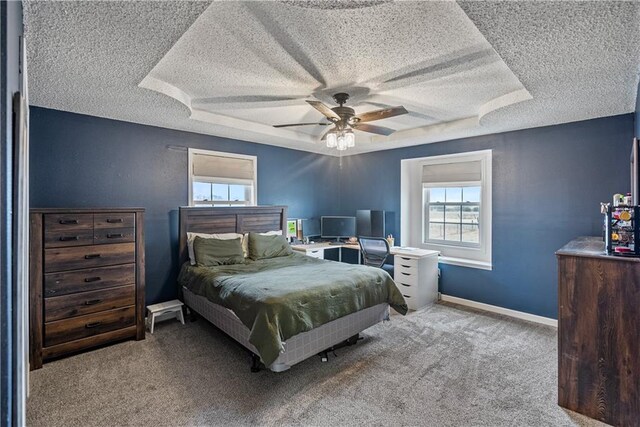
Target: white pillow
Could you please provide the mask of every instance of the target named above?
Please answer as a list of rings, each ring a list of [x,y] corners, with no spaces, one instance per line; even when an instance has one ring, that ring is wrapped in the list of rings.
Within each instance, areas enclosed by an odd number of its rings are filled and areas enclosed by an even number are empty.
[[[202,233],[198,233],[188,232],[187,235],[188,252],[191,265],[196,265],[195,255],[194,248],[194,242],[196,237],[200,237],[202,238],[209,239],[230,240],[240,238],[242,239],[243,252],[245,257],[247,256],[247,252],[245,250],[245,245],[244,241],[247,240],[243,234],[233,233],[210,234]]]

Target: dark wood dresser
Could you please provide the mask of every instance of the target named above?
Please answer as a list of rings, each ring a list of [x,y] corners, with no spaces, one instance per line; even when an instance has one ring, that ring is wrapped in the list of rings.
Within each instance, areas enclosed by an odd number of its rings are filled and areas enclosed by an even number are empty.
[[[130,338],[141,340],[145,338],[144,251],[144,208],[114,208],[110,209],[32,209],[30,213],[30,369],[39,369],[44,361],[92,347]]]
[[[640,426],[640,259],[606,255],[602,238],[584,237],[572,241],[556,253],[558,260],[558,298],[559,302],[558,345],[559,364],[558,373],[558,404],[563,407],[616,426]]]

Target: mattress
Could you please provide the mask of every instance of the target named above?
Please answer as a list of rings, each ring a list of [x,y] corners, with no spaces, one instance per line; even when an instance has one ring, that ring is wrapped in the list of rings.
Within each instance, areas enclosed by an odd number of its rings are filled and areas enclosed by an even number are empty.
[[[340,318],[307,332],[300,333],[283,342],[283,350],[276,360],[266,366],[274,372],[282,372],[294,365],[355,335],[376,324],[389,319],[389,304],[380,304]],[[250,330],[244,325],[232,311],[214,303],[201,296],[194,294],[186,288],[183,288],[184,302],[190,309],[195,311],[250,351],[259,356],[259,351],[249,341]]]
[[[184,265],[179,276],[179,283],[194,294],[199,295],[216,304],[231,310],[250,331],[248,340],[258,351],[266,365],[272,364],[284,350],[284,343],[287,339],[353,313],[381,304],[388,304],[400,313],[405,314],[407,310],[406,304],[392,279],[385,271],[371,267],[315,259],[298,254],[228,266],[208,267]]]

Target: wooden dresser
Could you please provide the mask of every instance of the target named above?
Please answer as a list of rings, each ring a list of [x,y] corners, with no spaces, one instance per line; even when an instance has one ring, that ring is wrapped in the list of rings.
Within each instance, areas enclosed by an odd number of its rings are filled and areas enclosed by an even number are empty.
[[[559,302],[558,345],[559,364],[558,373],[558,404],[563,407],[616,426],[640,426],[640,259],[605,255],[603,239],[594,237],[584,237],[572,241],[556,253],[558,260],[558,298]]]
[[[92,347],[129,338],[140,340],[145,338],[144,251],[144,208],[114,208],[110,209],[32,209],[30,213],[30,369],[39,369],[44,361]]]

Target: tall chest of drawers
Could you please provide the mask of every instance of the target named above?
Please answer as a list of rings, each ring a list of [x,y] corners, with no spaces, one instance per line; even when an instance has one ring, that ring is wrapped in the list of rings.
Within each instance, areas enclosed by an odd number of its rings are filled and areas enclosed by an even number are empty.
[[[418,249],[409,250],[397,247],[392,247],[391,252],[394,256],[394,280],[398,288],[404,297],[409,309],[416,310],[436,302],[438,298],[438,260],[439,252],[430,250]]]
[[[607,255],[602,237],[578,237],[556,252],[558,264],[558,405],[614,426],[625,427],[638,427],[640,423],[640,302],[640,258]]]
[[[131,338],[142,340],[145,335],[144,312],[145,306],[144,283],[144,208],[111,208],[107,209],[31,209],[30,217],[30,369],[39,369],[44,361],[89,348]]]

